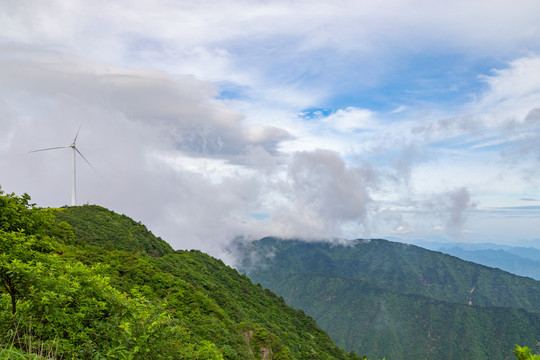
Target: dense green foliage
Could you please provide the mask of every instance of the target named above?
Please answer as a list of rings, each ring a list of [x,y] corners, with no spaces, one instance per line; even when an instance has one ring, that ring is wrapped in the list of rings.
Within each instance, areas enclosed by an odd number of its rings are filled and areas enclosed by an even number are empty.
[[[513,352],[518,360],[540,360],[540,355],[536,355],[532,354],[530,349],[526,347],[521,347],[517,344],[516,347],[513,351]]]
[[[59,209],[40,209],[29,203],[30,197],[5,194],[0,190],[0,332],[0,358],[131,359],[361,359],[338,348],[310,317],[287,306],[283,299],[264,289],[221,262],[197,251],[173,251],[160,239],[155,237],[141,225],[126,217],[95,206],[74,207]]]
[[[311,243],[267,238],[242,247],[244,258],[240,267],[250,278],[284,297],[288,304],[301,309],[314,318],[321,327],[328,332],[339,346],[373,357],[420,359],[511,359],[511,350],[516,343],[535,347],[540,336],[540,282],[512,275],[502,271],[463,261],[451,256],[408,245],[381,240],[357,241],[342,243]]]

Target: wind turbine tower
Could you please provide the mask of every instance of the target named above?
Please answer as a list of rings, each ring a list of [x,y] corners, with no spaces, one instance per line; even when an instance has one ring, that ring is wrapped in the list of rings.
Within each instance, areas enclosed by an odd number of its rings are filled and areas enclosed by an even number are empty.
[[[93,170],[97,172],[91,164],[77,148],[76,145],[76,141],[80,130],[80,126],[71,145],[54,147],[41,149],[30,151],[31,152],[36,152],[52,150],[58,149],[71,148],[72,150],[72,181],[71,202],[71,206],[76,206],[76,154],[78,153],[86,162]]]

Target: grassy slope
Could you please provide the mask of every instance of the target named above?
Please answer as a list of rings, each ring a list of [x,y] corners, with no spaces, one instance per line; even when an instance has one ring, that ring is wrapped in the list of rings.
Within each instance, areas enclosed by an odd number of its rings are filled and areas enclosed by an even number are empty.
[[[540,334],[540,282],[460,260],[450,256],[411,246],[376,239],[368,243],[358,242],[353,246],[339,246],[327,243],[308,243],[296,241],[280,241],[269,238],[255,243],[253,247],[244,249],[247,255],[242,268],[255,282],[259,282],[285,298],[288,303],[305,311],[316,319],[319,325],[331,335],[338,345],[372,357],[451,359],[497,359],[511,358],[511,349],[517,343],[535,347]]]

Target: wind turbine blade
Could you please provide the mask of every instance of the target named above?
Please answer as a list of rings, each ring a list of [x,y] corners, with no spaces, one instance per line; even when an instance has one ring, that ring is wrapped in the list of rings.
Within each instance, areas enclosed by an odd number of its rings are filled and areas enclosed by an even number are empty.
[[[43,151],[58,149],[67,148],[72,147],[70,146],[62,146],[58,147],[53,147],[49,148],[41,149],[30,151],[29,152],[29,153]]]
[[[96,173],[96,174],[100,175],[99,174],[97,171],[92,165],[83,155],[75,146],[74,148],[75,150],[87,163]]]
[[[81,129],[81,125],[80,125],[77,132],[75,137],[73,141],[74,145],[75,144],[80,130]]]

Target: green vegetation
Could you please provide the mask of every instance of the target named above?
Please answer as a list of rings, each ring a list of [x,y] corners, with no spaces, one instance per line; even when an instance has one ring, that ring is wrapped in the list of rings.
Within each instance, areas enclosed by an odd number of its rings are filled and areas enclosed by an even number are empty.
[[[55,215],[58,220],[66,222],[70,224],[77,239],[83,240],[85,244],[103,247],[109,250],[115,249],[130,252],[143,252],[150,256],[158,257],[175,252],[170,245],[160,238],[153,235],[143,224],[139,223],[124,215],[118,215],[107,209],[93,205],[63,208],[55,212]]]
[[[412,246],[383,240],[353,241],[346,243],[309,243],[300,241],[266,238],[238,249],[245,255],[239,268],[251,278],[285,298],[288,304],[301,309],[314,318],[339,346],[372,357],[420,359],[511,359],[513,346],[517,343],[535,347],[540,337],[540,282],[512,275],[502,271],[463,261],[454,257]]]
[[[326,333],[319,329],[313,319],[286,305],[283,299],[257,285],[220,261],[198,251],[173,251],[166,243],[152,235],[144,226],[126,217],[96,206],[87,206],[56,209],[42,209],[31,204],[29,195],[19,197],[0,191],[0,359],[282,359],[362,359],[358,355],[346,352],[335,345]]]
[[[516,347],[513,351],[513,352],[518,360],[540,360],[540,355],[536,355],[532,354],[530,349],[526,347],[521,347],[517,344]]]

